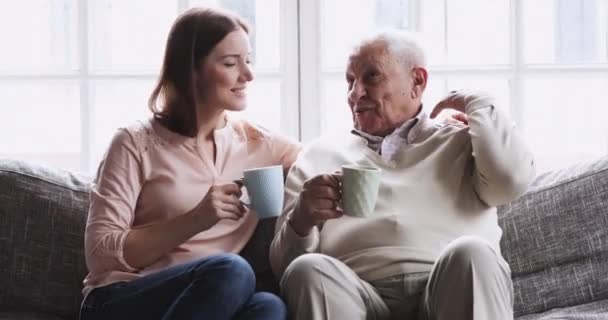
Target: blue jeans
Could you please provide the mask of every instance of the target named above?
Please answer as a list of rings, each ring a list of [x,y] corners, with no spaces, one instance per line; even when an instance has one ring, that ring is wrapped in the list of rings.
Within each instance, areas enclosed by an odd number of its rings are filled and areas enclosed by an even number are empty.
[[[179,319],[183,320],[194,319],[212,319],[216,320],[227,319],[286,319],[286,308],[281,299],[272,294],[264,292],[254,293],[255,285],[255,275],[248,263],[236,254],[220,254],[174,267],[127,282],[119,282],[92,290],[82,304],[80,316],[80,320],[115,319],[141,319],[160,320]]]

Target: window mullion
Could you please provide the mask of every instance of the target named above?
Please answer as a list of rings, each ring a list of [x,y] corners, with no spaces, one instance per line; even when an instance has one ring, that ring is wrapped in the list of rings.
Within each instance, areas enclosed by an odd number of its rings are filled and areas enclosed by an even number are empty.
[[[78,38],[79,74],[80,99],[81,137],[81,170],[84,172],[90,172],[91,163],[94,126],[93,117],[93,110],[91,110],[89,70],[88,40],[88,0],[78,1],[78,17],[77,21],[79,33]]]
[[[321,53],[320,28],[321,23],[320,0],[298,0],[299,14],[299,20],[298,25],[300,38],[299,39],[299,54],[300,76],[299,80],[300,94],[299,104],[300,124],[300,135],[301,141],[306,142],[320,135],[321,131],[322,112],[321,107],[321,90],[320,83],[322,82],[321,75]]]
[[[299,104],[300,89],[299,84],[299,72],[300,68],[299,61],[298,38],[299,40],[298,7],[298,0],[279,1],[280,22],[281,30],[279,36],[281,48],[280,53],[281,61],[279,73],[279,77],[281,81],[281,128],[282,132],[294,138],[301,139],[300,133]],[[258,78],[263,77],[274,77],[274,71],[265,72],[257,71]]]
[[[511,92],[511,113],[521,130],[525,130],[525,123],[523,115],[524,94],[523,73],[525,68],[524,61],[524,45],[523,6],[523,0],[512,0],[511,3],[510,10],[511,18],[509,19],[511,26],[511,59],[512,65]]]

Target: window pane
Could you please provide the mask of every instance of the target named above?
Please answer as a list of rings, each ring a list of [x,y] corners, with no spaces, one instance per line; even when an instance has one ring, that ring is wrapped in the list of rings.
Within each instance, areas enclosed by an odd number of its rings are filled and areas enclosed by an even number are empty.
[[[428,78],[428,82],[424,92],[423,93],[423,109],[430,115],[434,107],[440,100],[446,96],[447,92],[447,81],[445,77],[434,76],[431,72]]]
[[[477,92],[488,94],[495,100],[496,106],[508,114],[510,114],[510,87],[508,79],[498,78],[495,77],[491,78],[481,78],[457,77],[448,80],[447,87],[448,85],[448,92],[455,90],[463,90],[474,93]]]
[[[247,98],[247,107],[244,111],[232,113],[236,117],[241,117],[260,125],[274,132],[281,132],[281,120],[282,116],[281,107],[281,80],[277,78],[263,78],[259,77],[248,85]]]
[[[464,90],[473,93],[477,92],[487,94],[495,99],[496,106],[508,114],[510,114],[510,89],[509,80],[504,78],[490,77],[484,78],[459,76],[447,77],[443,76],[439,77],[430,73],[428,83],[423,96],[424,110],[430,114],[437,103],[447,96],[450,91],[457,90]]]
[[[430,65],[442,65],[447,63],[446,37],[445,18],[445,12],[446,8],[445,4],[445,0],[425,0],[420,2],[420,31],[424,40],[423,44],[427,55],[427,63]]]
[[[78,68],[76,23],[77,19],[77,8],[75,0],[44,0],[16,1],[0,1],[0,38],[2,42],[2,50],[0,50],[0,72],[20,73],[24,72],[35,73],[50,72],[73,71]]]
[[[534,1],[522,1],[524,12],[524,41],[526,62],[531,63],[591,63],[608,61],[608,17],[608,0],[536,0]]]
[[[56,81],[52,82],[0,83],[0,101],[4,101],[1,108],[3,116],[0,117],[0,156],[5,156],[36,161],[49,165],[76,170],[80,170],[81,126],[78,85],[70,82]]]
[[[159,1],[137,0],[126,1],[122,0],[96,0],[88,2],[89,10],[89,47],[90,67],[92,71],[116,72],[143,71],[158,71],[161,65],[166,39],[171,25],[177,14],[177,2],[167,0]]]
[[[322,96],[321,97],[322,110],[321,119],[321,134],[334,134],[343,135],[348,133],[353,128],[352,117],[347,101],[347,92],[348,90],[346,80],[341,76],[326,76],[322,81],[321,92]],[[305,108],[302,112],[306,112]]]
[[[152,116],[147,105],[148,98],[153,88],[154,84],[154,80],[99,80],[92,82],[91,89],[91,98],[90,103],[92,112],[91,116],[93,131],[92,154],[90,169],[95,170],[97,166],[118,128],[128,126],[133,124],[138,120],[145,120]]]
[[[324,70],[336,68],[344,68],[349,54],[361,38],[378,28],[388,28],[409,29],[409,1],[399,0],[334,0],[330,1],[321,1],[321,39],[322,65]]]
[[[261,1],[253,0],[190,0],[191,6],[210,5],[224,7],[237,13],[247,21],[252,27],[250,34],[250,38],[252,50],[252,59],[256,69],[270,69],[275,70],[279,69],[281,63],[280,54],[281,43],[280,24],[280,5],[279,0],[265,0]]]
[[[605,122],[608,117],[608,109],[599,106],[605,106],[608,99],[608,79],[604,77],[591,78],[587,76],[562,78],[554,77],[532,77],[526,80],[525,105],[523,109],[523,118],[525,122],[525,136],[536,156],[539,172],[558,168],[593,157],[608,154],[608,127]]]
[[[425,45],[429,54],[429,64],[436,65],[448,64],[453,65],[474,65],[505,64],[509,63],[509,0],[463,0],[455,1],[433,0],[420,1],[421,11],[420,29],[426,41]]]

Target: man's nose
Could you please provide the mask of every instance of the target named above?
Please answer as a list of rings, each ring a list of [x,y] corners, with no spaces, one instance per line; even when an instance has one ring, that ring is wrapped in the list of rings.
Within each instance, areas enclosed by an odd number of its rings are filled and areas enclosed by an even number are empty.
[[[365,95],[365,87],[359,82],[354,80],[353,84],[348,93],[348,99],[355,103]]]

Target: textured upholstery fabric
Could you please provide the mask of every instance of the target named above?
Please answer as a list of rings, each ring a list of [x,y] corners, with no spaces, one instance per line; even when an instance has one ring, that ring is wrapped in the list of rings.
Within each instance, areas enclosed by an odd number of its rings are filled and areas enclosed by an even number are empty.
[[[0,312],[0,320],[62,320],[67,319],[51,315],[40,314],[30,313],[8,313]]]
[[[608,319],[608,300],[602,300],[591,303],[564,308],[554,309],[541,314],[531,314],[516,319],[518,320],[603,320]]]
[[[274,230],[277,217],[260,220],[252,237],[248,243],[241,252],[241,256],[247,260],[252,267],[256,275],[256,290],[271,292],[279,295],[279,288],[278,281],[274,276],[270,267],[269,254],[269,248],[274,236]]]
[[[533,313],[540,313],[553,308],[581,305],[608,298],[608,157],[598,160],[544,174],[537,178],[526,194],[516,201],[499,208],[499,219],[504,231],[504,236],[501,244],[504,256],[512,268],[515,294],[515,316]],[[604,309],[603,319],[608,319],[608,312]]]
[[[81,285],[86,269],[83,253],[84,232],[88,207],[88,179],[64,171],[47,169],[17,161],[0,160],[0,253],[0,310],[22,310],[56,315],[69,318],[76,318],[81,300]]]

